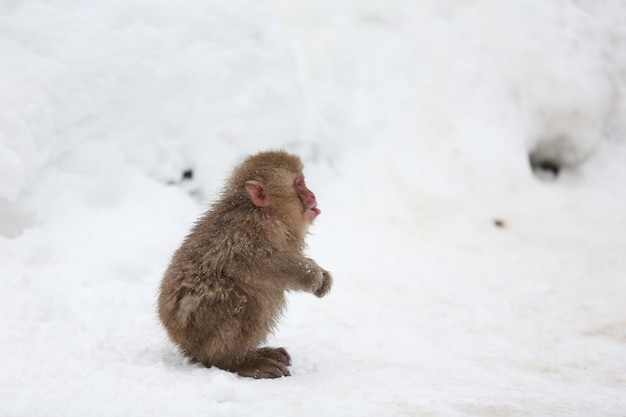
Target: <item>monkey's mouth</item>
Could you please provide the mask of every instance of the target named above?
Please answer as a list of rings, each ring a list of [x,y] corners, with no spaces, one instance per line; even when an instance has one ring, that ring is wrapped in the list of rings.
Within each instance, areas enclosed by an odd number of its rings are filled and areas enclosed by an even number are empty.
[[[310,207],[306,210],[307,216],[311,222],[313,220],[321,213],[321,210],[316,206],[312,206],[314,207]]]

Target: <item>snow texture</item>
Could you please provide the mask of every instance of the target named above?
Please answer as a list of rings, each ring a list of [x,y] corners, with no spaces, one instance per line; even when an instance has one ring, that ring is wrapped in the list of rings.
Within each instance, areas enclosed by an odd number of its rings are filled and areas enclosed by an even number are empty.
[[[0,413],[1,417],[160,416],[623,416],[626,412],[626,110],[626,4],[621,1],[530,0],[308,1],[80,0],[76,1],[6,0],[0,4]],[[158,284],[171,256],[197,217],[214,198],[232,167],[246,155],[279,146],[303,155],[308,186],[316,192],[322,211],[309,238],[308,254],[335,275],[335,288],[322,300],[307,294],[291,294],[282,324],[267,343],[288,348],[294,361],[289,378],[258,381],[187,363],[168,340],[154,312]]]

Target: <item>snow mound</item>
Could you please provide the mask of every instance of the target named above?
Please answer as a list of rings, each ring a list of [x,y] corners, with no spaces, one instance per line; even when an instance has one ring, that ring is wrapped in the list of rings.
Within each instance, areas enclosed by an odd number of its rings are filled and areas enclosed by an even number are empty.
[[[100,416],[123,415],[389,416],[620,415],[624,411],[625,344],[626,161],[626,5],[618,0],[595,3],[563,0],[374,2],[350,1],[155,0],[61,1],[0,1],[0,361],[0,416]],[[293,358],[292,377],[259,382],[186,362],[167,339],[154,311],[159,282],[170,257],[194,221],[214,197],[235,163],[248,154],[280,146],[303,155],[308,186],[316,193],[322,211],[309,238],[309,255],[335,274],[335,287],[322,301],[307,294],[292,294],[282,325],[267,343],[287,347]]]

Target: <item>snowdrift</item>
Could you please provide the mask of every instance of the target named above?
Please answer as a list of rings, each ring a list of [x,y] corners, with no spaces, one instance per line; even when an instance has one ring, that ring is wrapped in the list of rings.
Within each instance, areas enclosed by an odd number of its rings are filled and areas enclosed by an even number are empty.
[[[375,2],[205,1],[83,0],[76,2],[6,2],[0,5],[0,312],[0,414],[15,416],[208,415],[477,416],[530,415],[621,415],[626,407],[623,391],[626,378],[626,280],[626,212],[626,104],[626,6],[616,0],[595,4],[564,0]],[[293,357],[292,378],[257,382],[185,362],[168,341],[153,311],[157,286],[170,257],[197,216],[206,208],[234,164],[247,154],[279,146],[302,154],[308,182],[323,210],[310,237],[309,253],[334,273],[336,285],[327,300],[294,293],[281,326],[268,344],[288,346]]]

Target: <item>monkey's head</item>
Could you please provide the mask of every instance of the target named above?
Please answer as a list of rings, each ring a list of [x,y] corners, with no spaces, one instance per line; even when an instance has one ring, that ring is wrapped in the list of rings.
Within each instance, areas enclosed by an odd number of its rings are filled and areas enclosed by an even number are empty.
[[[279,220],[289,221],[299,226],[308,226],[320,213],[314,193],[307,188],[302,172],[303,168],[302,162],[298,156],[282,151],[270,151],[259,153],[246,158],[236,170],[231,178],[231,186],[239,190],[245,190],[251,204],[255,207],[278,216]]]

